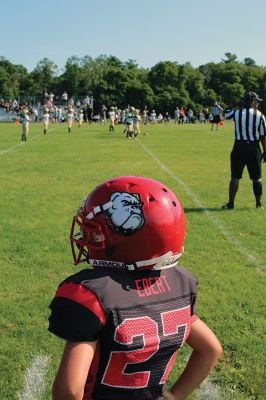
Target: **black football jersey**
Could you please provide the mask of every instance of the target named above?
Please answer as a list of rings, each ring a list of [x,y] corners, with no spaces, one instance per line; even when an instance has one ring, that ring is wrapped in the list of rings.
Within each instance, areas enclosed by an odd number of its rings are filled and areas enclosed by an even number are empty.
[[[162,388],[171,370],[176,358],[178,350],[186,340],[189,334],[191,323],[195,320],[194,309],[196,298],[196,280],[189,272],[179,267],[172,267],[167,269],[130,272],[115,272],[104,269],[85,269],[70,277],[60,284],[55,296],[50,305],[51,313],[49,320],[49,330],[61,338],[70,341],[97,341],[97,348],[90,370],[84,392],[83,400],[144,400],[149,399],[162,400]]]

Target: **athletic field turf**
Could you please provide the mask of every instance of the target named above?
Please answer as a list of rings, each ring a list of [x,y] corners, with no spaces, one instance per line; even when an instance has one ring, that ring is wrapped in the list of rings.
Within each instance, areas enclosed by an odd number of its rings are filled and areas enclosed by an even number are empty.
[[[48,306],[60,281],[81,268],[73,266],[68,239],[72,217],[84,198],[98,183],[119,175],[142,175],[162,181],[177,194],[185,209],[187,220],[187,231],[184,255],[179,262],[199,278],[197,314],[215,331],[223,346],[223,356],[211,377],[191,399],[241,400],[266,400],[265,362],[266,358],[266,305],[265,298],[266,254],[265,250],[266,210],[256,210],[251,185],[246,170],[241,183],[234,210],[224,211],[220,208],[227,200],[229,173],[229,156],[233,140],[233,125],[227,123],[217,132],[211,132],[209,126],[199,125],[178,126],[172,123],[168,126],[160,125],[143,127],[137,140],[128,140],[122,133],[124,127],[118,126],[115,133],[108,133],[108,126],[86,125],[79,129],[76,124],[68,135],[66,125],[51,125],[47,135],[43,136],[41,124],[31,124],[27,143],[20,142],[21,126],[10,124],[0,124],[1,234],[1,301],[0,305],[1,331],[1,371],[0,400],[50,400],[50,387],[64,343],[47,332]],[[172,382],[184,365],[189,353],[185,345],[181,350],[170,380]],[[264,185],[266,187],[266,166],[263,165]]]

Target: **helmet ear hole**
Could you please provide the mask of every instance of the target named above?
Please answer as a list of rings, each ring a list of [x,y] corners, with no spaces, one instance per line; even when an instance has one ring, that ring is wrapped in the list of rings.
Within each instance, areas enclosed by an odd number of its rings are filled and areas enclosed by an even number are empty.
[[[176,206],[176,202],[174,201],[172,201],[172,204],[175,208]]]

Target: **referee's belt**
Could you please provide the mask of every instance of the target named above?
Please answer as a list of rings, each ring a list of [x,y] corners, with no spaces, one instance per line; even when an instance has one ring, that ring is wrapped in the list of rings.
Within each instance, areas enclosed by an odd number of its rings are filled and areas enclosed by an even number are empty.
[[[235,143],[240,144],[259,144],[259,141],[255,140],[251,141],[253,140],[235,140]]]

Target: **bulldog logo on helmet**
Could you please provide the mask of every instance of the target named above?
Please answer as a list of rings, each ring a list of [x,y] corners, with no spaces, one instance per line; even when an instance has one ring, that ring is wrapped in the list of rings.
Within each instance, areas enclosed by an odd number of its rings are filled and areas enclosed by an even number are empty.
[[[113,205],[106,211],[112,223],[112,228],[117,232],[123,235],[128,235],[132,234],[143,226],[145,221],[142,209],[143,203],[140,198],[139,194],[133,194],[125,192],[114,192],[111,196],[110,201]]]

